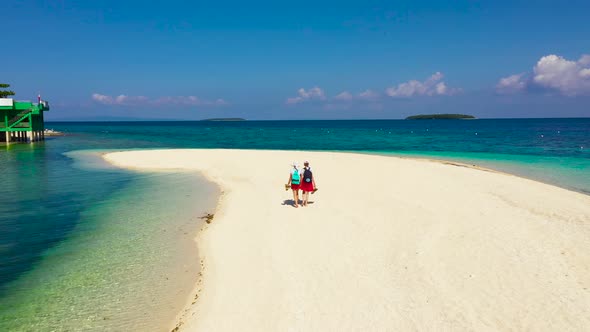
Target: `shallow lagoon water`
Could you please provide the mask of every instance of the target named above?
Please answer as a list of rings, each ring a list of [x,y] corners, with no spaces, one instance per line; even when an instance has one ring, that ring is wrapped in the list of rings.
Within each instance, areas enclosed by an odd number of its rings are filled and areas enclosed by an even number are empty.
[[[89,201],[87,197],[78,197],[78,202],[65,199],[62,204],[76,204],[76,220],[60,241],[42,251],[26,271],[16,279],[5,283],[0,304],[0,329],[4,331],[69,331],[80,330],[111,331],[166,331],[187,302],[198,278],[200,264],[197,255],[195,236],[203,224],[200,217],[213,211],[217,202],[218,188],[197,174],[180,172],[166,173],[147,172],[143,173],[129,172],[105,166],[97,154],[69,154],[78,160],[72,168],[83,167],[82,172],[87,172],[103,180],[110,176],[120,187],[111,192],[105,192]],[[84,187],[97,189],[105,184],[88,181]],[[24,235],[13,242],[30,241]],[[27,223],[28,219],[22,217],[21,222]]]

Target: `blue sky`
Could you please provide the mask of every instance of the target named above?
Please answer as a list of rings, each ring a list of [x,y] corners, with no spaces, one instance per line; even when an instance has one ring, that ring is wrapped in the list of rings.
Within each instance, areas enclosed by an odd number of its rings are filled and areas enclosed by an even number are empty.
[[[4,33],[12,36],[3,40],[13,48],[1,53],[0,81],[12,84],[18,99],[35,99],[38,92],[53,105],[48,119],[199,119],[211,117],[244,117],[250,119],[320,119],[399,118],[418,113],[468,113],[484,118],[507,117],[590,117],[590,2],[586,1],[373,1],[344,2],[340,1],[255,2],[215,1],[21,1],[5,0],[2,5]]]

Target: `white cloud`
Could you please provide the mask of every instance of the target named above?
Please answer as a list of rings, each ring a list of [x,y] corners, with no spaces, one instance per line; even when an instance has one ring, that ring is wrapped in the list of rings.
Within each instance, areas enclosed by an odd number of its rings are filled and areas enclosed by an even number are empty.
[[[148,102],[150,100],[144,96],[126,96],[128,95],[111,96],[94,93],[92,95],[92,99],[97,102],[108,105],[134,105]]]
[[[292,105],[308,101],[320,101],[325,102],[325,109],[333,109],[340,108],[344,104],[349,104],[355,101],[367,101],[371,102],[376,100],[379,98],[379,94],[371,90],[366,90],[356,95],[354,95],[348,91],[344,91],[332,97],[328,97],[322,89],[318,87],[315,87],[308,90],[302,88],[298,90],[298,96],[289,98],[285,102]]]
[[[333,98],[334,100],[343,101],[350,101],[353,99],[353,95],[349,92],[345,91],[337,95]]]
[[[396,87],[391,87],[386,89],[386,94],[391,97],[402,98],[408,98],[418,96],[453,95],[461,91],[460,89],[454,88],[449,88],[445,83],[441,81],[444,77],[442,73],[437,72],[423,82],[412,80],[400,84]]]
[[[297,89],[297,96],[293,97],[287,98],[286,103],[292,105],[310,101],[324,101],[324,109],[339,109],[345,104],[355,104],[363,103],[366,107],[367,104],[375,106],[381,99],[381,94],[373,90],[369,89],[363,91],[357,94],[353,94],[348,91],[344,91],[334,96],[327,96],[323,90],[317,86],[307,90],[303,88]],[[396,87],[390,87],[385,91],[388,96],[393,97],[434,96],[453,95],[461,91],[461,89],[453,88],[448,87],[445,82],[442,81],[443,77],[442,73],[436,72],[423,82],[413,80],[400,84]],[[380,107],[384,107],[379,103]]]
[[[496,91],[501,94],[510,94],[519,92],[523,91],[526,87],[527,83],[524,79],[524,74],[516,74],[501,79],[496,86]]]
[[[586,94],[590,94],[590,55],[584,55],[577,61],[571,61],[556,55],[549,55],[541,58],[533,69],[534,73],[533,79],[534,83],[542,87],[559,91],[562,95],[571,96]]]
[[[147,97],[143,96],[134,96],[120,95],[116,97],[115,96],[113,104],[122,105],[126,105],[141,104],[149,101]]]
[[[461,90],[460,89],[450,88],[443,82],[440,82],[436,84],[435,89],[437,95],[452,95],[457,93]]]
[[[358,95],[360,99],[367,100],[376,100],[379,96],[377,93],[369,89],[366,90],[362,92]]]
[[[92,99],[100,103],[107,104],[113,104],[114,101],[112,97],[109,96],[96,93],[92,94]]]
[[[311,100],[325,100],[326,98],[324,91],[320,88],[316,86],[308,90],[303,89],[305,88],[300,88],[298,91],[298,96],[296,97],[292,97],[287,99],[286,103],[289,104],[295,104],[306,101]]]
[[[220,106],[229,104],[224,99],[218,99],[214,101],[203,100],[195,96],[166,96],[153,99],[143,96],[126,96],[128,95],[111,96],[94,93],[91,98],[96,102],[107,105],[121,105],[125,106],[138,105],[161,105],[166,104],[190,106]]]
[[[578,61],[581,65],[586,66],[590,65],[590,55],[585,54],[581,56],[581,57]]]
[[[568,60],[561,56],[555,55],[548,55],[540,58],[540,59],[533,68],[533,72],[529,74],[522,74],[512,75],[501,79],[496,86],[497,93],[513,93],[527,90],[528,89],[543,89],[549,91],[555,91],[565,96],[590,95],[590,55],[582,55],[578,61]],[[526,80],[526,76],[531,77]]]

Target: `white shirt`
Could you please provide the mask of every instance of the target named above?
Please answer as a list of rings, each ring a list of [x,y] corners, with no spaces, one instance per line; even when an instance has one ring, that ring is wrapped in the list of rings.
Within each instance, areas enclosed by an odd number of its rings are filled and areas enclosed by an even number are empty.
[[[292,167],[290,173],[292,176],[295,172],[296,169],[299,173],[302,178],[305,169],[303,168],[301,169]],[[308,167],[309,170],[313,172],[311,168],[312,167]]]

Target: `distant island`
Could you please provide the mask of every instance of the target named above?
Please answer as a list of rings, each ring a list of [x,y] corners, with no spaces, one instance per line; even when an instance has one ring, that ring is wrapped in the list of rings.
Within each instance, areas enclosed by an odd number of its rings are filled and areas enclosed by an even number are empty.
[[[459,114],[429,114],[425,115],[415,115],[407,117],[406,120],[415,120],[434,119],[476,119],[475,117],[471,115]]]
[[[246,121],[246,119],[240,118],[211,118],[209,119],[204,119],[200,121]]]

